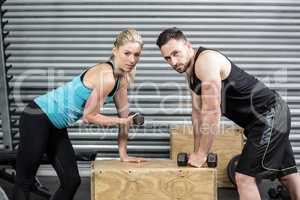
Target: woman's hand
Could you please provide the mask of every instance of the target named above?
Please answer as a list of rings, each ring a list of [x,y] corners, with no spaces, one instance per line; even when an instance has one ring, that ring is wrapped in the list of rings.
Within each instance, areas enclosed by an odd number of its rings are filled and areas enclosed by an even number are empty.
[[[119,159],[123,162],[132,162],[136,163],[145,162],[146,161],[145,158],[141,157],[131,157],[127,155],[122,157]]]
[[[121,123],[119,124],[124,125],[125,125],[129,127],[133,124],[133,119],[134,115],[130,115],[132,116],[128,116],[127,118],[121,118]]]

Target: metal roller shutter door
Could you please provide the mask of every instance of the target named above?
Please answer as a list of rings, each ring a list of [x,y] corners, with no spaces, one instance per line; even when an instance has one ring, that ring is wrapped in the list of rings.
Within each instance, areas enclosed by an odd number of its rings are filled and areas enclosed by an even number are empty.
[[[175,124],[190,123],[191,101],[185,83],[185,78],[175,73],[163,60],[158,49],[155,45],[155,41],[160,31],[165,27],[176,26],[182,29],[193,43],[195,48],[201,45],[206,47],[217,48],[226,54],[242,68],[256,76],[272,88],[280,92],[287,100],[292,112],[292,131],[290,136],[297,161],[298,167],[300,163],[300,65],[300,25],[300,2],[296,0],[256,0],[245,3],[241,0],[194,0],[190,1],[176,0],[137,1],[91,0],[82,1],[76,0],[9,0],[4,3],[3,9],[8,9],[3,18],[9,23],[3,28],[10,32],[5,42],[11,43],[6,52],[13,54],[7,61],[14,66],[8,73],[14,76],[10,84],[14,89],[12,98],[16,99],[12,108],[17,108],[17,114],[11,117],[17,120],[19,112],[23,109],[24,104],[36,96],[54,88],[69,80],[86,67],[93,65],[99,60],[104,61],[110,56],[113,40],[117,33],[123,29],[130,27],[137,28],[143,35],[145,46],[141,60],[137,67],[136,84],[135,88],[130,91],[130,103],[133,111],[139,111],[145,114],[147,123],[145,129],[132,130],[130,136],[129,151],[134,154],[148,157],[167,158],[169,149],[169,137],[168,128]],[[97,149],[101,152],[100,157],[115,157],[117,152],[116,135],[116,129],[101,129],[94,126],[84,127],[77,125],[69,129],[73,144],[76,149]],[[113,105],[109,105],[104,108],[103,113],[112,114],[116,113]]]

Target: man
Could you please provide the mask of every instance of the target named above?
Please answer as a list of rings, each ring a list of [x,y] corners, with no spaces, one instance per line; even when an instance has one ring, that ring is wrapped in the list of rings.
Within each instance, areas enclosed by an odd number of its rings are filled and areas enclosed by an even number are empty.
[[[290,113],[287,105],[276,92],[271,90],[253,76],[247,73],[238,67],[226,57],[218,51],[201,47],[197,50],[194,50],[191,43],[187,40],[182,31],[176,28],[170,28],[163,31],[159,36],[156,43],[160,49],[162,55],[165,59],[177,72],[186,74],[192,94],[192,121],[194,133],[194,152],[190,154],[188,162],[191,166],[198,167],[202,166],[211,147],[214,139],[214,135],[218,130],[220,118],[222,114],[239,125],[244,128],[244,133],[247,138],[235,175],[238,190],[241,200],[256,199],[261,199],[258,190],[255,179],[259,175],[264,175],[264,177],[275,176],[287,187],[293,200],[300,200],[300,178],[298,174],[292,149],[289,141],[290,123]],[[201,139],[202,134],[207,134],[206,139]]]

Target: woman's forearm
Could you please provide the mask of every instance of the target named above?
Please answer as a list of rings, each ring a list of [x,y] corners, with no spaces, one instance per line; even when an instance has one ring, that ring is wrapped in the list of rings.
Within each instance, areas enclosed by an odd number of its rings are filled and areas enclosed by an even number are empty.
[[[113,117],[107,116],[101,114],[97,114],[95,115],[87,116],[83,117],[84,122],[95,124],[101,125],[104,126],[109,126],[122,125],[126,124],[127,120],[126,118]]]
[[[128,133],[128,129],[130,128],[126,125],[120,125],[119,127],[118,142],[119,150],[119,154],[121,159],[127,156],[127,147]]]

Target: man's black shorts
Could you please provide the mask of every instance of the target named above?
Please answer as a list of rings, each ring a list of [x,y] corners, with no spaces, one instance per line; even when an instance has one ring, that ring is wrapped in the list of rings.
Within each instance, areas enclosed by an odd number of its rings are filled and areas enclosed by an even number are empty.
[[[289,135],[291,127],[291,115],[287,104],[278,96],[275,104],[270,107],[268,111],[259,116],[259,120],[255,121],[245,128],[245,134],[247,137],[247,141],[242,152],[236,171],[243,174],[254,177],[258,177],[261,176],[266,178],[275,176],[279,178],[293,173],[297,173],[297,169],[293,152],[289,139]]]

